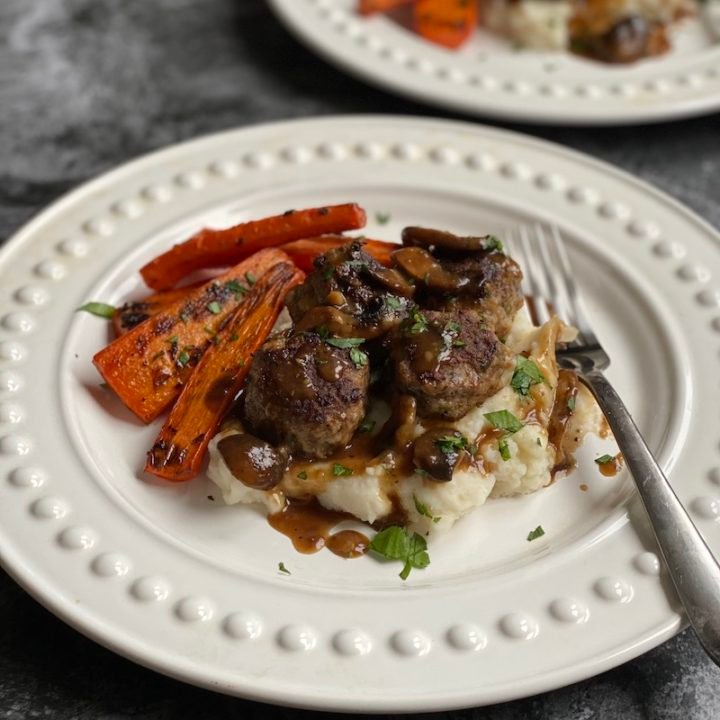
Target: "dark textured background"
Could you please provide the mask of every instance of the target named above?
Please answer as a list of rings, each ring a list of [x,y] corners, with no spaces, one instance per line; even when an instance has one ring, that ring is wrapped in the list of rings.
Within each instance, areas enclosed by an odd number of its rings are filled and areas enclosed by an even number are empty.
[[[219,129],[290,117],[337,113],[376,112],[444,115],[438,111],[386,95],[346,77],[302,48],[272,17],[263,0],[0,0],[0,242],[62,193],[109,168],[155,148]],[[131,719],[268,718],[311,716],[220,696],[177,683],[136,666],[91,643],[42,609],[0,571],[0,720],[38,717]],[[715,720],[720,718],[720,672],[707,660],[693,636],[687,632],[641,658],[587,682],[549,694],[496,707],[447,714],[453,718],[585,720]],[[720,225],[720,116],[644,128],[588,129],[518,128],[571,146],[624,167],[681,199],[716,226]]]

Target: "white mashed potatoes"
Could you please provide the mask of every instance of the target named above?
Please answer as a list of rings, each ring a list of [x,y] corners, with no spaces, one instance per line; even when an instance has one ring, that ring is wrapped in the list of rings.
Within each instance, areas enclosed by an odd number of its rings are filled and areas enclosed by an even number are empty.
[[[217,448],[219,440],[240,430],[229,426],[216,436],[210,444],[209,477],[220,489],[225,503],[262,504],[270,513],[282,510],[287,496],[314,494],[320,504],[329,509],[347,512],[363,521],[372,523],[389,515],[394,510],[393,497],[406,515],[408,528],[426,535],[447,530],[460,518],[484,504],[488,498],[514,496],[535,492],[552,482],[552,472],[559,454],[549,441],[548,426],[555,401],[558,371],[555,359],[555,346],[560,341],[572,339],[573,331],[556,319],[539,328],[531,324],[525,311],[520,310],[506,343],[516,354],[525,354],[537,364],[546,381],[532,386],[529,397],[522,397],[510,385],[514,368],[509,369],[502,389],[459,420],[446,423],[477,444],[477,461],[464,469],[456,469],[451,482],[436,482],[416,474],[399,477],[383,464],[372,465],[350,476],[334,477],[331,471],[332,461],[313,463],[313,476],[299,481],[294,471],[287,473],[282,483],[271,492],[249,488],[232,475]],[[581,386],[568,425],[562,450],[572,452],[588,432],[598,432],[602,426],[602,416],[590,394]],[[492,433],[484,414],[506,409],[524,423],[522,429],[504,438],[506,459],[502,458],[497,433]],[[422,435],[425,429],[419,421],[415,427],[415,437]]]

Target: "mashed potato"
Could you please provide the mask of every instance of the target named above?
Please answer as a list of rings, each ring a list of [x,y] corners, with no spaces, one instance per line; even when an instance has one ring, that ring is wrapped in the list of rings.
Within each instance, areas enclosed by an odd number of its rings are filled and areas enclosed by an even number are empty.
[[[261,491],[247,487],[231,474],[217,448],[220,438],[240,431],[239,426],[226,427],[210,444],[209,477],[220,489],[224,503],[262,504],[269,513],[281,511],[287,496],[312,495],[327,509],[348,512],[363,521],[373,523],[391,514],[399,502],[409,528],[426,535],[445,531],[466,514],[484,504],[489,497],[507,497],[535,492],[549,484],[556,461],[556,449],[549,443],[548,426],[555,401],[558,372],[555,356],[557,342],[572,340],[574,331],[555,318],[541,328],[533,326],[523,309],[517,315],[506,343],[517,354],[527,354],[541,370],[546,382],[532,386],[529,398],[522,397],[511,387],[512,369],[507,372],[502,389],[459,420],[446,423],[477,443],[477,462],[465,469],[457,469],[450,482],[435,482],[416,473],[408,476],[398,476],[381,461],[349,476],[334,477],[331,471],[332,461],[313,463],[319,474],[300,480],[289,472],[278,487],[271,491]],[[598,432],[602,425],[602,416],[590,394],[581,388],[565,436],[563,450],[573,451],[588,432]],[[492,433],[484,414],[506,409],[525,423],[522,429],[504,438],[510,456],[503,460],[497,435]],[[419,420],[414,429],[414,438],[422,435],[426,429]]]

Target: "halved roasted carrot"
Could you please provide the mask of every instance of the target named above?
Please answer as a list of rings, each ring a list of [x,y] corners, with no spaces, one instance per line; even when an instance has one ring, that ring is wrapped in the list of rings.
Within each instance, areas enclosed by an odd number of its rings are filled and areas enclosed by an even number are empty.
[[[259,280],[218,337],[219,341],[204,354],[180,395],[147,457],[145,471],[174,482],[189,480],[198,473],[209,442],[239,391],[250,368],[253,353],[260,347],[271,330],[281,310],[286,293],[304,278],[304,274],[289,261],[276,265]]]
[[[452,49],[456,48],[464,43],[476,27],[478,22],[478,0],[417,0],[413,10],[413,24],[415,29],[421,36],[430,41]]]
[[[109,386],[115,391],[126,406],[144,422],[151,422],[176,399],[192,371],[208,347],[212,345],[218,333],[231,318],[238,306],[243,303],[249,291],[248,283],[261,276],[277,263],[290,261],[288,256],[280,250],[272,248],[257,253],[211,281],[196,289],[114,341],[95,355],[93,362]]]
[[[359,0],[358,5],[358,12],[362,15],[368,15],[376,13],[388,12],[400,7],[409,5],[417,0]]]
[[[196,283],[172,290],[151,294],[139,300],[128,302],[116,309],[112,317],[113,328],[117,336],[125,334],[149,318],[158,314],[180,299],[186,298],[189,294],[203,283]]]
[[[306,272],[310,272],[314,269],[313,263],[315,259],[324,253],[332,249],[353,241],[350,237],[339,235],[326,235],[315,238],[299,240],[284,244],[280,248],[289,255],[298,267]],[[398,245],[386,241],[365,239],[363,248],[379,262],[388,267],[391,263],[391,251],[398,249]]]
[[[230,266],[235,264],[260,249],[304,238],[358,229],[365,225],[367,215],[356,203],[294,211],[290,210],[281,215],[248,222],[224,229],[203,229],[186,241],[175,246],[145,265],[140,271],[147,285],[156,290],[165,290],[171,288],[184,277],[199,269]]]

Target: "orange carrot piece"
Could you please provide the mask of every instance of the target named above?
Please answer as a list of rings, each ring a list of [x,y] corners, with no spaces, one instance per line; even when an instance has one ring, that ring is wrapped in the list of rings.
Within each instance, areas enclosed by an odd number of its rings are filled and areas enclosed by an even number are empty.
[[[378,13],[388,12],[400,7],[412,4],[416,0],[359,0],[358,5],[358,12],[362,15],[368,15]]]
[[[299,240],[279,246],[282,250],[288,254],[299,268],[306,272],[311,272],[314,268],[313,262],[317,257],[334,248],[339,247],[352,241],[350,237],[339,235],[328,235],[320,237]],[[400,246],[386,241],[365,239],[363,248],[379,262],[388,267],[391,263],[391,253]]]
[[[128,332],[145,320],[160,313],[178,300],[185,298],[202,283],[196,283],[179,288],[149,295],[139,300],[128,302],[116,309],[111,320],[116,336],[120,336]]]
[[[286,293],[305,277],[290,261],[276,265],[258,281],[219,336],[219,341],[207,350],[187,382],[147,457],[145,471],[162,478],[176,482],[189,480],[198,474],[209,442],[240,390],[251,365],[252,355],[262,344],[274,325],[281,310]]]
[[[154,290],[165,290],[171,288],[181,279],[194,271],[205,268],[223,267],[233,265],[263,248],[280,245],[298,239],[362,228],[366,221],[366,213],[355,203],[295,211],[291,210],[281,215],[244,223],[225,229],[203,229],[186,241],[173,247],[144,266],[140,272],[147,285]]]
[[[417,0],[413,10],[413,24],[416,31],[424,38],[434,43],[453,49],[457,48],[465,42],[476,27],[478,22],[478,0]]]
[[[258,278],[279,262],[289,262],[288,255],[274,248],[261,251],[167,307],[161,312],[145,321],[98,352],[92,360],[107,383],[133,413],[146,423],[152,421],[176,399],[195,366],[219,332],[248,294],[247,278]]]

